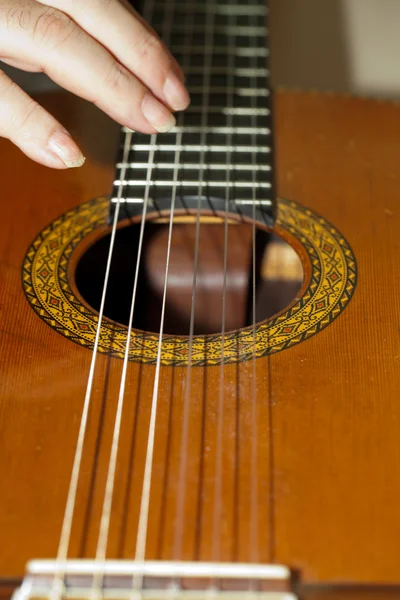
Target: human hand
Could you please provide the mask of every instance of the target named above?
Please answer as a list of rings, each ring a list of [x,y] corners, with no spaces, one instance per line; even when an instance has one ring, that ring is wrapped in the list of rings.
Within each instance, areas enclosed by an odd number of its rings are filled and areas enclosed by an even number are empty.
[[[171,111],[184,110],[189,105],[189,96],[183,84],[183,76],[179,66],[155,33],[125,0],[28,0],[0,0],[0,60],[25,71],[45,72],[57,83],[72,92],[92,102],[122,125],[145,133],[166,132],[176,123]],[[0,136],[10,139],[28,156],[41,164],[55,168],[79,167],[84,163],[84,157],[70,135],[59,122],[15,84],[7,75],[0,71]]]

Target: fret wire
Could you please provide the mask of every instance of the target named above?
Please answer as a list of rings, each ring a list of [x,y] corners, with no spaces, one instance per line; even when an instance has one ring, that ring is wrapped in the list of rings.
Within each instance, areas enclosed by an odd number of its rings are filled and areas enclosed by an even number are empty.
[[[262,117],[268,117],[271,113],[270,108],[262,108],[240,107],[217,106],[208,106],[206,109],[208,114],[220,114],[224,115],[249,116],[254,115]],[[185,110],[185,114],[190,113],[201,113],[203,107],[192,104]],[[124,127],[124,131],[133,131],[126,127]]]
[[[246,135],[247,134],[268,135],[272,132],[269,128],[261,127],[205,127],[205,128],[198,126],[184,126],[177,126],[171,129],[168,133],[173,134],[180,132],[185,133],[200,133],[204,130],[206,133],[223,134],[228,134],[228,133],[241,135],[240,134]],[[122,128],[124,132],[130,132],[129,128]]]
[[[185,126],[183,127],[177,127],[171,130],[170,133],[175,133],[178,131],[182,131],[182,133],[200,133],[203,129],[206,133],[215,134],[220,134],[227,135],[225,134],[239,135],[243,134],[244,135],[250,134],[263,135],[269,135],[272,131],[268,128],[246,127],[206,127],[204,128],[192,126]]]
[[[246,97],[248,96],[252,98],[255,96],[263,97],[267,97],[270,95],[270,91],[267,89],[256,87],[252,88],[234,87],[229,88],[226,86],[213,86],[210,91],[211,94],[222,93],[228,93],[232,91],[237,95]],[[189,90],[191,94],[202,94],[202,86],[190,86]]]
[[[208,54],[213,56],[234,54],[236,56],[253,58],[253,56],[262,58],[266,58],[268,55],[268,51],[264,46],[251,48],[241,46],[237,46],[234,48],[223,46],[218,46],[214,47],[214,51],[208,48],[204,48],[198,45],[190,46],[179,44],[175,45],[173,43],[170,47],[170,51],[173,53],[186,54],[190,52],[192,56],[195,55]]]
[[[120,203],[133,204],[143,204],[143,197],[127,197],[119,199]],[[235,205],[239,204],[244,206],[253,204],[253,199],[243,199],[239,198],[234,200]],[[255,198],[254,202],[261,206],[270,206],[273,202],[269,199],[259,199]],[[112,196],[111,201],[113,204],[117,202],[117,198]],[[154,199],[149,197],[148,201],[150,205],[154,203]]]
[[[207,108],[207,114],[216,114],[243,116],[252,116],[253,114],[257,116],[270,116],[270,109],[266,108],[259,108],[255,109],[248,107],[236,107],[232,108],[221,106],[211,106]],[[192,105],[187,108],[185,113],[201,113],[201,107],[196,105]]]
[[[114,185],[119,185],[135,187],[146,186],[146,185],[158,187],[194,187],[198,186],[198,181],[185,181],[180,180],[176,182],[164,180],[152,180],[148,182],[140,180],[114,180]],[[219,187],[223,188],[227,185],[232,188],[244,188],[248,187],[250,188],[254,185],[255,187],[260,189],[265,188],[270,188],[271,184],[268,182],[257,182],[253,184],[252,182],[244,182],[238,181],[226,183],[225,181],[207,181],[204,185],[211,187]]]
[[[263,67],[252,68],[242,67],[236,67],[232,69],[225,67],[212,66],[209,71],[213,74],[229,75],[233,74],[237,77],[268,77],[270,73],[269,74],[269,70]],[[187,74],[202,74],[202,67],[197,65],[188,68],[185,72]]]
[[[246,16],[251,15],[260,16],[264,16],[267,9],[263,6],[250,4],[245,6],[237,5],[238,6],[226,5],[213,6],[210,10],[205,4],[195,3],[188,4],[183,4],[177,7],[176,12],[179,13],[196,12],[202,14],[209,10],[213,11],[216,15],[228,15],[230,14],[238,16]],[[156,6],[162,7],[162,4],[157,3]]]
[[[167,152],[171,151],[174,152],[177,150],[184,152],[221,152],[232,151],[230,152],[257,153],[270,153],[271,149],[266,146],[235,146],[213,145],[177,145],[173,144],[169,145],[159,144],[154,145],[150,144],[131,144],[131,150],[146,151],[153,149],[163,152]]]
[[[269,207],[272,203],[273,202],[269,199],[260,199],[254,198],[256,199],[235,199],[235,204],[248,205],[254,206],[252,205],[256,203],[258,204],[256,205],[269,205]]]
[[[223,25],[215,26],[215,34],[229,34],[231,33],[238,36],[255,37],[259,37],[264,39],[268,32],[263,26],[241,26],[231,27]],[[195,33],[206,33],[204,25],[197,25],[193,28]],[[184,33],[185,29],[182,25],[176,24],[174,28],[176,33]]]
[[[259,164],[255,166],[247,164],[232,164],[228,165],[215,163],[207,163],[207,170],[226,170],[251,171],[254,169],[258,171],[271,171],[271,165],[263,165]],[[145,169],[149,166],[155,167],[159,170],[174,170],[174,164],[172,163],[117,163],[117,169],[121,169],[125,166],[131,169]],[[199,163],[181,163],[180,168],[182,170],[196,170],[200,167]]]

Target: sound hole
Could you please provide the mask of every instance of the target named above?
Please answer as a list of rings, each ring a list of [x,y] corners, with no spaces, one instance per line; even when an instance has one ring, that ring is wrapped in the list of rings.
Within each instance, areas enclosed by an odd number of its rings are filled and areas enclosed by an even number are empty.
[[[303,272],[300,259],[292,247],[283,240],[261,229],[256,229],[256,320],[260,321],[270,317],[286,308],[298,295],[303,279]],[[221,333],[224,281],[224,225],[215,223],[202,223],[200,230],[195,306],[194,334]],[[136,329],[152,332],[159,332],[164,282],[168,235],[168,225],[150,222],[146,224],[133,324]],[[168,334],[185,335],[189,334],[192,302],[193,269],[195,252],[195,226],[191,224],[176,223],[173,231],[167,293],[164,332]],[[252,324],[252,297],[253,287],[252,264],[252,226],[244,224],[229,225],[226,280],[226,301],[225,330],[229,331]],[[119,229],[116,238],[105,308],[105,316],[121,324],[128,325],[136,263],[140,225],[131,225]],[[110,236],[106,234],[84,253],[77,264],[75,279],[79,293],[94,310],[99,310]]]

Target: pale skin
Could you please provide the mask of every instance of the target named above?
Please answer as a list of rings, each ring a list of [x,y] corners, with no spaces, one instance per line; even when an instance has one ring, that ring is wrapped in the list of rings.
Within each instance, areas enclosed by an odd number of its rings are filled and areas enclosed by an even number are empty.
[[[184,85],[182,72],[178,64],[154,32],[125,0],[16,0],[0,0],[0,60],[25,71],[44,72],[64,88],[92,102],[120,124],[144,133],[166,132],[176,124],[173,112],[185,109],[189,103],[189,97]],[[58,121],[14,83],[7,75],[0,71],[0,136],[10,140],[32,159],[46,166],[59,169],[82,166],[84,159],[82,153],[68,132]]]

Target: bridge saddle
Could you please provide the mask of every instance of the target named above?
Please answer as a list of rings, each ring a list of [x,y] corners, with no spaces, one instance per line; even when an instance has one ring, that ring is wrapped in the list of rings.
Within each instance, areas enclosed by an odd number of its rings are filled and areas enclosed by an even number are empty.
[[[21,587],[14,593],[13,600],[214,600],[296,600],[296,596],[291,592],[291,572],[286,566],[237,563],[176,562],[162,561],[120,561],[70,560],[64,561],[39,560],[28,563],[27,572]]]

